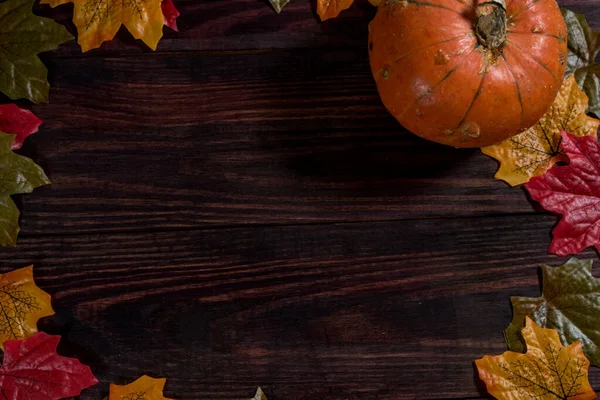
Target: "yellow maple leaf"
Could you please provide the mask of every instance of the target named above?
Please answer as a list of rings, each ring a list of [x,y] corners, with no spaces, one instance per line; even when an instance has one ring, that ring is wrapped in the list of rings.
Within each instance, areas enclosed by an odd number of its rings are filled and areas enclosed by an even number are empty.
[[[495,175],[495,179],[501,179],[514,186],[528,182],[530,178],[542,175],[557,162],[569,160],[560,145],[562,140],[561,131],[566,131],[577,136],[588,136],[597,135],[600,121],[586,115],[589,98],[579,87],[572,74],[564,82],[553,104],[545,115],[531,128],[498,144],[482,148],[483,153],[496,159],[500,162],[500,167]]]
[[[497,399],[502,400],[526,399],[551,400],[590,400],[598,398],[596,394],[589,384],[588,375],[589,362],[583,353],[580,340],[575,342],[566,347],[562,345],[556,330],[542,328],[526,317],[525,328],[521,331],[527,347],[525,354],[508,351],[499,356],[485,356],[481,359],[475,361],[481,379],[485,382],[488,392]]]
[[[166,383],[166,378],[156,379],[155,379],[145,375],[128,385],[123,386],[111,384],[109,390],[109,395],[108,400],[171,400],[163,397],[163,390]]]
[[[39,319],[54,314],[51,304],[51,299],[50,295],[42,290],[35,284],[33,276],[33,265],[0,275],[0,341],[2,349],[5,341],[11,339],[25,339],[37,333],[37,323]]]
[[[125,25],[134,37],[141,40],[154,50],[162,36],[163,26],[165,22],[161,7],[161,0],[41,0],[41,4],[49,4],[53,7],[71,2],[75,3],[73,20],[78,30],[78,42],[83,52],[99,47],[105,41],[111,40],[115,36],[121,25]]]
[[[317,11],[321,19],[324,20],[337,17],[341,11],[349,8],[353,4],[354,0],[317,0]],[[368,0],[374,6],[379,6],[382,0]]]

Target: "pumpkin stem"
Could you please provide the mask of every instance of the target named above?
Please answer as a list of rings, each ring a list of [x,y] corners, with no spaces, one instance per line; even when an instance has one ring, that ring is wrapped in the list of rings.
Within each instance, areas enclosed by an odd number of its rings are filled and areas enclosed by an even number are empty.
[[[481,45],[491,50],[500,50],[505,44],[507,39],[506,6],[505,0],[490,0],[482,1],[480,0],[477,9],[477,18],[475,22],[475,33]]]

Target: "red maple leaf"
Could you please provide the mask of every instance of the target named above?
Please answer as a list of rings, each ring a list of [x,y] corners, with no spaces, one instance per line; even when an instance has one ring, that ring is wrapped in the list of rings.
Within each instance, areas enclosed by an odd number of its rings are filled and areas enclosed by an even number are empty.
[[[533,199],[539,202],[545,209],[564,216],[553,231],[553,239],[549,248],[549,252],[562,256],[577,253],[590,246],[594,246],[600,251],[600,145],[594,136],[577,137],[562,131],[562,147],[569,159],[569,164],[565,166],[554,166],[543,175],[532,179],[525,186]]]
[[[176,8],[172,0],[162,0],[161,7],[165,21],[165,25],[166,25],[174,31],[178,31],[177,23],[176,20],[180,15],[179,11]]]
[[[17,134],[12,145],[12,150],[18,149],[22,146],[23,142],[28,136],[37,131],[42,121],[38,118],[30,111],[22,109],[13,104],[7,104],[3,105],[0,105],[0,131],[9,134]]]
[[[91,372],[90,368],[82,364],[77,359],[62,357],[55,352],[60,339],[60,336],[52,336],[40,332],[25,340],[7,340],[4,345],[4,359],[0,371],[0,400],[56,400],[71,396],[76,396],[80,394],[81,390],[94,385],[98,382]]]

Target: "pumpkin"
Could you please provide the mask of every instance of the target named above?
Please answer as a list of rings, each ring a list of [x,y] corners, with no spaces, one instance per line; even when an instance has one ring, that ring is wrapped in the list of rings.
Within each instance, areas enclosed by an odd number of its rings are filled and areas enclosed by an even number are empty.
[[[551,106],[562,83],[567,60],[567,33],[565,21],[555,0],[383,0],[369,27],[369,49],[371,69],[381,98],[388,111],[409,131],[426,139],[457,147],[482,147],[500,142],[533,126]]]

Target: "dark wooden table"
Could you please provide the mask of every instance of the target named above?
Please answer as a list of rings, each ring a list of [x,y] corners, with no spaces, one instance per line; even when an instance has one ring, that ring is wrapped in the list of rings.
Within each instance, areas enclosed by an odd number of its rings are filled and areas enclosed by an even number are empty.
[[[54,184],[20,198],[22,232],[17,249],[3,249],[2,272],[34,263],[38,284],[52,295],[57,314],[41,323],[42,330],[63,336],[60,353],[79,357],[91,366],[102,383],[81,398],[99,400],[107,394],[109,382],[128,383],[143,374],[168,378],[166,396],[176,399],[247,399],[260,384],[271,400],[358,399],[476,399],[485,397],[472,363],[477,357],[506,351],[502,331],[511,319],[509,295],[539,295],[539,263],[558,265],[566,260],[546,253],[557,218],[532,206],[522,188],[512,188],[492,178],[498,164],[475,150],[458,150],[426,142],[405,133],[381,105],[368,65],[367,26],[375,11],[367,4],[356,4],[340,18],[320,24],[310,0],[293,0],[279,17],[264,0],[178,0],[180,33],[168,31],[154,54],[122,30],[115,40],[83,56],[74,41],[43,57],[50,69],[51,103],[33,108],[45,123],[21,151],[44,167]],[[600,0],[565,0],[560,3],[586,15],[595,29],[600,29]],[[72,28],[69,6],[55,10],[39,9]],[[591,383],[600,388],[600,371],[592,369]],[[596,252],[588,251],[579,256],[597,258]]]

